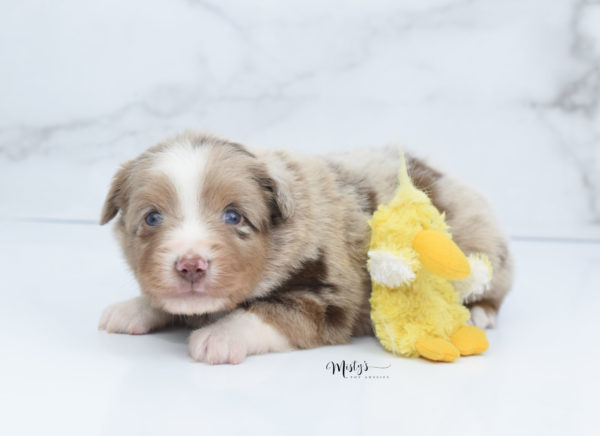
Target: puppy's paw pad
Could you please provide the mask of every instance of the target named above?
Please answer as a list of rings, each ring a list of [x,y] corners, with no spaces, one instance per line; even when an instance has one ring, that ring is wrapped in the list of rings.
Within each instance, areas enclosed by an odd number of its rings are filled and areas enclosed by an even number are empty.
[[[245,360],[248,354],[248,350],[246,344],[238,338],[219,328],[221,326],[208,326],[193,332],[189,340],[189,354],[194,360],[207,363],[212,365],[217,364],[238,364]]]

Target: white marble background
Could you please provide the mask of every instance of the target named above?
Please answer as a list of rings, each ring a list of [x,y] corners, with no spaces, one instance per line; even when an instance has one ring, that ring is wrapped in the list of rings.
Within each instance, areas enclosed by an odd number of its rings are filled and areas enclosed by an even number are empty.
[[[600,238],[600,0],[304,0],[300,1],[166,0],[41,1],[0,2],[0,218],[96,220],[109,180],[118,163],[132,157],[160,139],[185,128],[212,131],[252,145],[287,147],[311,152],[335,150],[397,142],[471,181],[490,196],[511,236]]]

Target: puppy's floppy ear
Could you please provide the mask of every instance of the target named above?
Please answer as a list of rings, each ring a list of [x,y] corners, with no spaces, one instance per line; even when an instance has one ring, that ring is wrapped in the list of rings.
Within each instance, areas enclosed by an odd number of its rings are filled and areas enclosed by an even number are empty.
[[[133,161],[128,161],[122,165],[113,178],[112,183],[104,203],[101,215],[100,224],[103,225],[107,223],[115,217],[124,204],[124,193],[125,185],[131,169]]]
[[[262,178],[261,183],[263,187],[270,195],[269,201],[272,213],[271,217],[273,222],[284,221],[290,218],[294,212],[294,201],[289,187],[285,180],[277,172],[271,170],[269,176]]]
[[[278,210],[279,217],[283,220],[287,220],[293,215],[294,211],[294,202],[288,185],[283,179],[279,178],[271,178],[274,184],[273,191],[273,199],[276,206]]]

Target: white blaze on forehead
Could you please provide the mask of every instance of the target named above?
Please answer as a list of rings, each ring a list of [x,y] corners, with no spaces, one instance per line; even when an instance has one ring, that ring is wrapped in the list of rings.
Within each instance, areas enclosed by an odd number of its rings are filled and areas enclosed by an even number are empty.
[[[206,225],[203,221],[200,212],[200,197],[207,160],[208,148],[194,146],[187,142],[181,142],[159,153],[155,166],[168,177],[175,189],[177,196],[178,212],[180,221],[171,236],[171,244],[176,256],[184,255],[188,251],[202,251],[207,249],[206,245],[209,235]],[[208,257],[208,253],[199,252],[197,253]]]

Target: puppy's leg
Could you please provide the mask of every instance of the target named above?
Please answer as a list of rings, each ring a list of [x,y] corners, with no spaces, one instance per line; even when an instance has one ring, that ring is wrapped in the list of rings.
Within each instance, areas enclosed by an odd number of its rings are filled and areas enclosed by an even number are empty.
[[[508,242],[495,228],[485,228],[476,229],[469,244],[478,243],[477,251],[485,253],[489,256],[493,269],[493,274],[490,286],[483,294],[478,295],[474,295],[466,300],[465,303],[471,312],[471,323],[476,326],[482,328],[492,328],[496,326],[498,313],[500,307],[506,295],[510,291],[513,280],[513,259],[508,247]],[[491,235],[496,235],[496,238],[489,239],[483,236]]]
[[[309,348],[327,344],[346,343],[350,341],[351,327],[351,318],[348,313],[338,306],[327,305],[316,295],[310,292],[289,292],[268,297],[252,302],[224,317],[215,323],[195,331],[190,337],[189,350],[191,356],[196,360],[213,364],[224,363],[240,363],[247,355],[286,351],[302,348]]]
[[[243,361],[248,355],[287,351],[293,349],[289,341],[278,329],[262,320],[260,316],[243,309],[237,309],[212,324],[194,331],[191,335],[189,341],[189,352],[194,360],[212,364],[222,364],[226,363],[237,364]]]
[[[101,318],[99,325],[99,330],[105,330],[110,333],[145,334],[153,330],[166,326],[173,320],[173,316],[165,312],[151,306],[148,297],[144,296],[140,296],[129,300],[114,304],[106,308]]]
[[[483,328],[495,327],[498,311],[505,296],[511,288],[513,279],[513,261],[508,245],[508,241],[499,227],[486,199],[474,189],[451,177],[440,175],[437,179],[433,178],[428,190],[434,204],[440,210],[446,212],[447,220],[456,243],[466,254],[483,253],[489,257],[493,270],[493,275],[490,285],[484,292],[467,299],[465,303],[471,310],[471,322],[478,327]]]
[[[466,306],[470,308],[471,316],[470,322],[471,324],[481,328],[492,328],[496,326],[498,308],[486,301],[479,301],[481,302],[470,303]]]
[[[491,328],[496,327],[498,311],[506,295],[511,289],[513,278],[513,261],[508,246],[507,240],[494,228],[486,228],[485,227],[474,230],[469,242],[470,252],[480,252],[485,253],[489,256],[493,269],[493,274],[490,286],[486,291],[481,294],[476,294],[464,301],[471,312],[471,323],[476,326],[482,328]],[[494,238],[489,238],[489,234],[497,236]],[[477,248],[472,247],[475,242]]]

